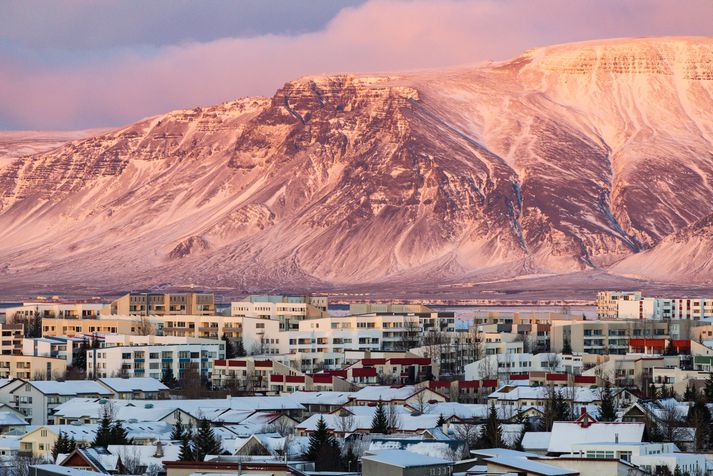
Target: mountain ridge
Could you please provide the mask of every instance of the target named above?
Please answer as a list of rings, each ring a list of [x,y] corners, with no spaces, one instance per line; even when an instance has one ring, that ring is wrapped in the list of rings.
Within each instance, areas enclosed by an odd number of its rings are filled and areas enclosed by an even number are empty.
[[[670,273],[655,249],[674,240],[682,257],[689,242],[704,251],[711,241],[694,227],[708,215],[713,194],[713,39],[672,37],[588,42],[531,49],[508,61],[479,66],[390,74],[309,76],[288,82],[270,98],[243,98],[216,105],[169,112],[40,154],[21,158],[0,169],[0,279],[31,282],[38,277],[58,285],[101,279],[108,287],[178,282],[240,287],[344,286],[374,282],[407,283],[430,276],[436,284],[468,279],[506,279],[526,275],[604,270],[644,279],[696,283],[713,280],[710,263],[692,273]]]

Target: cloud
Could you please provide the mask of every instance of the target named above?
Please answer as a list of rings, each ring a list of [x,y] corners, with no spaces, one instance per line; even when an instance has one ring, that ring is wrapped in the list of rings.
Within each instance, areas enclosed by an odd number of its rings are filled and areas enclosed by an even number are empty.
[[[105,55],[95,54],[77,59],[62,51],[62,61],[48,61],[42,56],[20,55],[0,49],[0,125],[8,128],[67,129],[117,125],[176,108],[210,104],[247,95],[269,95],[284,82],[302,75],[349,71],[362,72],[428,68],[508,58],[527,48],[556,43],[610,37],[672,35],[713,35],[713,4],[706,0],[689,0],[683,9],[679,3],[667,0],[537,0],[387,1],[375,0],[360,6],[342,9],[322,30],[293,35],[263,35],[246,38],[223,38],[201,42],[187,42],[148,48],[111,48]]]

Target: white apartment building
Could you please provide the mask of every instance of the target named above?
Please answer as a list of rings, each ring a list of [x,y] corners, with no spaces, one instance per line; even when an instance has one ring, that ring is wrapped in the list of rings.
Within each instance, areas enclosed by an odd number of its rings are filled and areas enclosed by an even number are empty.
[[[85,338],[67,337],[43,337],[41,338],[24,338],[22,341],[22,354],[26,356],[37,356],[59,358],[67,361],[67,366],[71,366],[74,358],[74,352],[82,346]]]
[[[618,318],[618,306],[620,301],[637,302],[642,299],[642,293],[639,291],[602,291],[597,294],[596,304],[597,306],[597,316],[599,319],[614,318]]]
[[[507,382],[509,376],[515,374],[526,374],[532,371],[553,372],[562,372],[573,375],[578,375],[582,373],[584,366],[582,356],[551,353],[532,354],[528,353],[510,353],[504,354],[489,355],[465,366],[465,380],[479,380],[497,378]]]
[[[181,338],[160,336],[107,336],[103,348],[87,350],[87,374],[99,377],[125,376],[130,377],[150,377],[160,380],[169,370],[176,379],[180,379],[186,368],[193,366],[202,375],[210,377],[214,359],[225,358],[225,346],[223,342],[214,340],[188,338],[181,342]],[[129,345],[121,342],[122,338],[129,341]]]
[[[671,320],[698,320],[713,317],[713,298],[677,298],[643,297],[640,292],[616,292],[607,291],[598,293],[597,300],[597,313],[599,318]]]
[[[667,467],[672,474],[677,468],[684,474],[701,474],[706,473],[706,455],[702,453],[684,453],[673,443],[645,443],[594,442],[575,444],[571,446],[572,450],[571,456],[575,457],[579,456],[588,458],[603,459],[609,459],[614,458],[623,460],[636,466],[651,474],[656,474],[658,468]]]
[[[328,305],[327,296],[315,296],[307,295],[301,296],[265,295],[255,295],[246,297],[243,301],[231,302],[230,315],[236,317],[245,317],[278,320],[281,324],[281,330],[297,330],[297,322],[307,319],[328,317],[327,309]]]

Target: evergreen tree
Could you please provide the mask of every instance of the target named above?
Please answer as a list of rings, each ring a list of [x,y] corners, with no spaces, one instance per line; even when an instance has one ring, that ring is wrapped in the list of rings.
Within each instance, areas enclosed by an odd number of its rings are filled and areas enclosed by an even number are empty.
[[[485,425],[482,427],[481,434],[481,445],[485,448],[500,448],[504,447],[502,436],[502,428],[498,420],[497,413],[494,403],[491,403],[488,413]]]
[[[599,420],[605,422],[613,422],[616,418],[616,407],[615,409],[613,394],[611,388],[610,382],[607,380],[605,380],[603,388],[601,392],[601,403],[599,407]]]
[[[565,355],[571,355],[572,353],[572,348],[569,339],[565,339],[563,343],[562,351],[561,353]]]
[[[189,434],[184,434],[184,435],[181,441],[181,445],[179,451],[179,456],[178,454],[179,461],[195,461],[193,450]]]
[[[236,342],[235,353],[236,357],[243,357],[247,355],[247,353],[244,347],[243,341],[242,338],[238,338]]]
[[[668,344],[665,349],[664,354],[664,355],[669,356],[673,356],[678,354],[678,352],[674,346],[672,340],[669,340]]]
[[[382,434],[389,434],[389,429],[388,420],[383,402],[379,401],[376,408],[372,421],[371,433]]]
[[[178,413],[171,435],[171,440],[179,441],[184,439],[184,435],[186,430],[182,422],[182,418],[180,413]]]
[[[95,436],[95,439],[92,446],[97,447],[107,447],[112,441],[112,417],[110,409],[107,405],[102,410],[102,417]]]
[[[645,425],[644,429],[644,433],[642,441],[645,441],[654,443],[663,442],[664,440],[664,436],[658,423],[654,418],[650,417],[646,417],[644,421]]]
[[[710,373],[705,385],[704,392],[707,404],[708,403],[713,403],[713,372],[711,373]]]
[[[74,438],[68,438],[65,432],[60,432],[58,438],[53,446],[52,451],[52,462],[55,463],[59,454],[67,454],[72,452],[76,447],[76,442]]]
[[[444,417],[443,418],[443,414],[440,414],[436,424],[437,424],[438,427],[441,427],[447,423]]]
[[[697,400],[698,396],[696,391],[692,385],[688,385],[683,395],[683,400],[687,402],[693,402]]]
[[[313,461],[317,471],[326,471],[339,469],[340,457],[339,445],[334,437],[329,431],[323,417],[318,420],[316,430],[310,434],[308,448],[303,457],[308,461]]]
[[[128,432],[123,426],[122,421],[117,421],[112,424],[110,431],[110,444],[115,445],[127,445],[132,444],[131,440],[128,437]]]
[[[225,347],[225,353],[226,359],[231,359],[235,357],[236,355],[235,349],[233,343],[230,338],[226,335],[223,335],[222,340],[224,341]]]
[[[193,442],[193,454],[195,461],[203,461],[206,455],[220,455],[223,451],[220,440],[216,437],[208,419],[204,418],[200,420]]]
[[[689,410],[687,418],[688,422],[688,425],[694,428],[694,445],[696,450],[700,451],[708,448],[709,446],[711,426],[711,414],[706,405],[700,398]]]
[[[354,452],[351,444],[347,445],[347,450],[344,455],[342,461],[342,470],[350,472],[358,470],[358,463],[359,459]]]
[[[169,368],[164,369],[161,380],[161,382],[165,385],[170,388],[175,388],[177,385],[177,380],[176,380],[172,370],[169,366]]]

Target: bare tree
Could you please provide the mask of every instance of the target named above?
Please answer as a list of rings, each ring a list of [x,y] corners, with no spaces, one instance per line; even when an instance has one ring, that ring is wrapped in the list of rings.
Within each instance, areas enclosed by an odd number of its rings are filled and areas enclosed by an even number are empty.
[[[338,418],[336,422],[336,430],[343,435],[353,432],[356,428],[356,424],[355,420],[354,415],[350,413],[346,413]]]
[[[266,428],[267,432],[277,433],[281,436],[285,437],[291,434],[293,430],[294,426],[289,418],[285,418],[279,417],[271,423]]]
[[[391,430],[399,430],[401,427],[400,417],[396,409],[395,405],[389,404],[386,410],[386,415],[388,427]]]
[[[470,450],[476,448],[480,433],[480,426],[472,423],[460,423],[452,426],[454,435],[457,440],[462,441],[465,447],[464,450],[464,457],[470,458]]]
[[[155,333],[155,329],[148,316],[142,315],[138,319],[136,324],[135,331],[137,335],[144,336],[152,335]]]
[[[660,402],[661,409],[658,415],[658,424],[662,434],[664,441],[676,443],[680,444],[687,439],[688,433],[685,427],[685,423],[684,416],[678,406],[673,402]]]
[[[426,396],[426,392],[422,390],[417,393],[415,401],[414,406],[416,413],[420,415],[429,413],[431,405],[429,403]]]
[[[9,475],[16,476],[31,476],[33,473],[32,467],[39,464],[43,464],[48,462],[46,458],[35,456],[18,456],[14,458],[13,465],[10,469]]]

